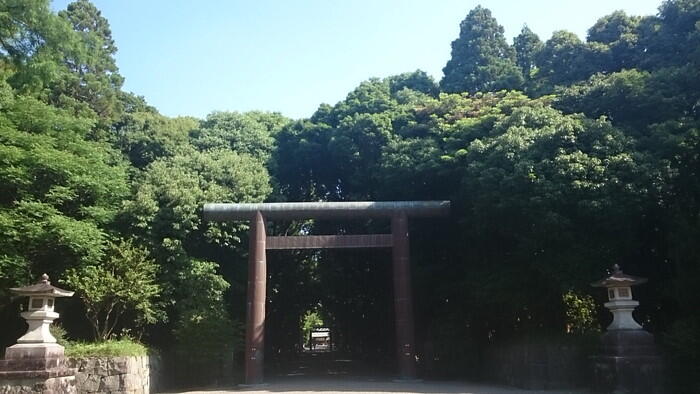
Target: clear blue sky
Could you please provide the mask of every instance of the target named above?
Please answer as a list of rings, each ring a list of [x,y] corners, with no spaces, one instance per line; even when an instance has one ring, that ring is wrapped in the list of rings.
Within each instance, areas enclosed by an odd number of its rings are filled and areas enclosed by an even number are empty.
[[[335,104],[363,80],[422,69],[438,80],[442,77],[442,68],[450,56],[450,44],[458,35],[460,22],[472,8],[479,4],[491,9],[511,41],[525,23],[545,41],[554,30],[565,29],[576,33],[583,38],[587,29],[600,17],[620,8],[635,16],[654,14],[662,0],[480,0],[352,0],[340,1],[318,0],[219,0],[92,0],[111,24],[113,36],[119,49],[116,62],[126,80],[124,89],[143,96],[162,113],[169,116],[186,115],[202,117],[214,110],[246,111],[255,109],[280,112],[294,118],[309,117],[321,103]],[[70,0],[53,0],[53,10],[64,9]]]

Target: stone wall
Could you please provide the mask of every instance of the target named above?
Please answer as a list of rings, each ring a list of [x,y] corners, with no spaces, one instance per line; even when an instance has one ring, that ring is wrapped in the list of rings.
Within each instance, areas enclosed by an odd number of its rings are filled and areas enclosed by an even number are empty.
[[[487,379],[494,380],[501,383],[527,389],[568,389],[585,386],[590,374],[590,368],[587,355],[579,344],[541,343],[517,343],[493,345],[486,349],[484,356],[483,373]]]
[[[76,369],[76,384],[78,394],[96,393],[143,394],[154,392],[158,384],[158,376],[160,369],[160,362],[158,357],[152,356],[132,356],[130,357],[106,357],[70,358],[69,363],[71,367]]]
[[[20,379],[0,377],[0,394],[33,394],[56,393],[76,393],[75,380],[74,376],[65,376],[63,377],[58,377],[45,379],[41,378],[32,378]]]
[[[36,394],[49,393],[76,394],[75,377],[72,370],[63,356],[63,348],[54,346],[34,346],[16,345],[6,350],[6,356],[10,355],[12,357],[0,360],[0,394]],[[48,353],[49,357],[45,357]]]

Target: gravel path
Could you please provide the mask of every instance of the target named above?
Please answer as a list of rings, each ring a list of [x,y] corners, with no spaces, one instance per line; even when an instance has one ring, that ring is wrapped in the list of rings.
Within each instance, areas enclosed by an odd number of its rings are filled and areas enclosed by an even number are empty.
[[[236,393],[243,394],[284,393],[292,394],[311,393],[315,394],[334,393],[398,394],[407,393],[453,393],[476,394],[584,394],[588,391],[554,390],[543,391],[533,390],[525,390],[502,386],[476,383],[423,381],[417,382],[397,382],[374,380],[346,379],[304,378],[302,379],[288,379],[276,380],[271,383],[261,386],[244,388],[240,387],[233,387],[228,390],[222,389],[215,389],[199,391],[189,391],[180,393],[197,394]]]

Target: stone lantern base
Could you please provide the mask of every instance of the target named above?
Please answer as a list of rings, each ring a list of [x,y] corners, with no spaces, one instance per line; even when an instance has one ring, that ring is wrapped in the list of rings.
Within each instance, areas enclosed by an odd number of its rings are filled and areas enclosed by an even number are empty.
[[[56,344],[17,344],[6,349],[6,359],[0,361],[0,394],[29,394],[33,393],[68,394],[76,394],[75,371],[67,366],[63,353],[63,347]]]
[[[594,389],[599,392],[622,394],[623,393],[657,394],[664,393],[663,359],[658,355],[654,341],[653,335],[643,330],[610,330],[601,336],[601,351],[599,356],[592,357],[593,367],[593,381]]]

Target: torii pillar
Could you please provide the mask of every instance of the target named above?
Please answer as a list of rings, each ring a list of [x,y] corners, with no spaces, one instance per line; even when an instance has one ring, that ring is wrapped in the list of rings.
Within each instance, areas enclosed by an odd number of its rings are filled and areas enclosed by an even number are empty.
[[[414,327],[411,282],[409,242],[408,221],[406,212],[400,212],[391,218],[392,240],[392,251],[394,297],[396,340],[396,351],[399,369],[399,379],[406,380],[416,379],[416,367],[414,339]]]
[[[245,381],[247,385],[263,384],[264,348],[264,339],[267,271],[266,262],[266,235],[264,218],[259,210],[251,222],[249,245],[248,277],[247,300],[246,327]]]

